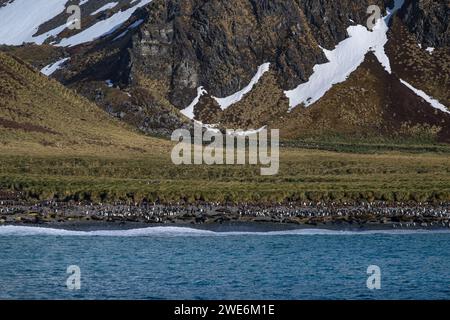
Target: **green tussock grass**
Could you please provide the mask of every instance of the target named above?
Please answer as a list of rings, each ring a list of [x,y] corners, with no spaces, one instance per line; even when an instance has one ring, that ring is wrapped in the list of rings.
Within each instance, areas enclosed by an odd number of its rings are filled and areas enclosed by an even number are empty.
[[[176,166],[171,163],[168,154],[159,154],[136,157],[94,156],[27,156],[3,155],[0,159],[0,190],[21,191],[28,200],[42,199],[81,200],[98,202],[127,201],[157,201],[172,203],[181,201],[191,203],[201,201],[243,203],[272,203],[288,201],[412,201],[416,202],[431,201],[450,201],[450,161],[448,156],[428,153],[416,154],[397,153],[369,154],[338,153],[316,150],[286,149],[282,151],[279,175],[273,176],[260,176],[259,166],[184,166]]]
[[[280,169],[279,174],[274,176],[260,176],[260,166],[235,166],[229,165],[205,166],[174,166],[169,158],[173,144],[166,140],[142,135],[128,125],[112,119],[95,105],[53,80],[47,78],[22,61],[0,52],[0,191],[11,191],[26,200],[56,199],[61,200],[81,200],[99,202],[113,202],[118,200],[138,202],[144,200],[168,203],[181,202],[193,203],[198,201],[244,203],[272,203],[288,201],[391,201],[450,201],[450,152],[447,145],[418,145],[414,142],[402,145],[381,142],[370,144],[337,143],[333,139],[307,145],[295,143],[281,150]]]
[[[121,154],[154,152],[168,147],[168,143],[163,140],[144,136],[130,126],[113,119],[105,112],[92,103],[75,92],[66,88],[56,81],[48,78],[19,59],[0,52],[0,148],[19,154],[59,154]]]

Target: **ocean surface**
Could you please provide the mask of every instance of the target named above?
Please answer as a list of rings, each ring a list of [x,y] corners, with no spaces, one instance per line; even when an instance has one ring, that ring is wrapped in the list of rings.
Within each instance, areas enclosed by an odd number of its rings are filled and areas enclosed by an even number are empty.
[[[88,231],[70,231],[29,227],[0,227],[0,299],[289,299],[450,299],[450,231],[376,231],[354,232],[315,230],[298,230],[267,232],[216,232],[174,227],[158,227],[128,230]],[[368,268],[372,265],[379,266],[381,273],[381,290],[369,290],[367,286]],[[72,275],[66,272],[71,265],[79,266],[79,290],[70,290],[67,286],[67,279]]]

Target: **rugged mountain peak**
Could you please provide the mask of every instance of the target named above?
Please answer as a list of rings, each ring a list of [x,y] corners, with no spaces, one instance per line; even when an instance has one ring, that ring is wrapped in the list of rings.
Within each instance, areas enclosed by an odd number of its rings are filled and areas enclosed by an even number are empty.
[[[321,121],[319,114],[329,91],[338,85],[346,86],[357,67],[360,81],[364,81],[362,70],[370,70],[367,60],[362,69],[358,67],[368,52],[373,50],[387,75],[379,76],[377,81],[390,81],[409,91],[411,106],[427,103],[447,113],[449,80],[445,73],[448,68],[448,12],[445,1],[380,0],[376,1],[286,0],[281,1],[251,0],[142,0],[138,1],[120,0],[114,5],[104,0],[83,2],[82,12],[87,18],[86,30],[79,32],[63,31],[49,41],[58,46],[69,43],[67,47],[52,51],[48,45],[32,51],[43,57],[48,50],[58,64],[49,66],[55,70],[52,76],[92,100],[111,114],[148,133],[170,135],[171,130],[186,126],[189,120],[182,115],[195,113],[196,120],[231,127],[255,129],[261,126],[294,122],[302,123],[306,114],[316,114],[312,119],[325,122],[327,111]],[[398,20],[391,9],[381,29],[371,31],[366,28],[368,6],[377,4],[384,16],[384,7],[401,8]],[[61,13],[38,27],[35,37],[42,37],[61,25],[65,15]],[[121,15],[126,17],[98,37],[85,41],[75,41],[89,30],[101,31],[106,20],[112,22]],[[344,94],[339,94],[341,101],[332,100],[339,105],[343,103],[352,106],[347,112],[357,118],[360,111]],[[398,103],[395,99],[386,100],[381,98],[392,112]],[[27,56],[25,52],[28,46],[8,50],[21,56]],[[38,63],[28,56],[29,61],[41,68],[46,59],[40,57]],[[375,91],[380,95],[393,93],[387,89]],[[57,0],[71,5],[78,1]],[[224,100],[233,100],[232,104],[222,105]],[[436,125],[435,119],[424,117]],[[200,97],[198,93],[203,90],[207,92]],[[336,123],[336,128],[346,129]],[[25,0],[13,0],[17,4]],[[394,126],[388,127],[393,130],[399,130]],[[99,10],[106,5],[111,8]],[[436,112],[430,107],[427,112]],[[385,87],[383,83],[375,86]]]
[[[133,63],[135,70],[165,83],[170,87],[170,101],[181,109],[187,106],[195,95],[198,87],[202,85],[214,96],[223,97],[240,90],[253,76],[258,66],[266,62],[273,61],[279,82],[286,86],[295,86],[298,82],[305,81],[310,74],[314,64],[323,62],[325,58],[313,36],[301,8],[296,1],[286,1],[278,2],[241,0],[223,1],[190,1],[169,0],[165,1],[155,1],[147,7],[148,17],[133,40]]]
[[[151,2],[153,0],[118,0],[114,2],[107,0],[89,0],[85,1],[73,0],[32,0],[12,0],[3,2],[3,7],[0,7],[0,44],[13,45],[20,45],[26,43],[41,44],[45,43],[63,47],[70,47],[91,42],[109,35],[129,20],[135,11]]]
[[[222,1],[180,0],[155,0],[146,9],[148,16],[133,39],[133,65],[135,70],[165,83],[169,88],[170,101],[179,108],[185,108],[196,95],[197,87],[202,86],[212,95],[218,97],[225,97],[239,90],[249,82],[260,64],[271,62],[278,84],[286,90],[295,88],[299,83],[307,81],[314,65],[327,61],[320,46],[331,48],[347,36],[346,28],[353,23],[365,22],[368,1],[359,1],[357,5],[352,1],[325,1],[321,0],[307,1],[286,0],[281,1],[239,0]]]

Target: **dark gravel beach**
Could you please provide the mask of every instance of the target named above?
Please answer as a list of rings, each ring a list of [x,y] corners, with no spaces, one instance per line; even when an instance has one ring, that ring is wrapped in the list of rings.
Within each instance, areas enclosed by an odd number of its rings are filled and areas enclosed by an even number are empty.
[[[166,205],[154,203],[128,204],[124,203],[102,204],[46,201],[35,203],[2,200],[0,204],[0,225],[38,225],[52,227],[77,228],[132,228],[154,225],[187,225],[202,229],[226,231],[231,230],[249,231],[257,229],[271,230],[297,228],[357,229],[421,229],[450,228],[450,203],[430,204],[425,203],[418,204],[398,203],[388,204],[383,202],[351,204],[343,203],[291,203],[271,205],[258,205],[246,204],[241,205],[202,203],[195,205],[186,205],[182,204]]]

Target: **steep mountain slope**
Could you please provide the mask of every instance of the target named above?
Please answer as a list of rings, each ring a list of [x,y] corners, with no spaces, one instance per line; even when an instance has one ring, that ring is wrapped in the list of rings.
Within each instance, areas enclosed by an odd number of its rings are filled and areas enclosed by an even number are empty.
[[[319,46],[331,48],[346,37],[346,28],[352,24],[351,20],[364,24],[369,1],[361,1],[356,4],[351,1],[301,1],[230,1],[168,0],[166,1],[154,1],[141,10],[136,11],[134,21],[144,21],[133,31],[117,40],[117,36],[123,34],[123,29],[118,30],[98,45],[102,47],[126,49],[131,56],[120,55],[129,62],[123,64],[119,71],[123,74],[129,73],[129,78],[115,78],[123,85],[126,80],[137,81],[141,75],[163,87],[170,102],[179,108],[187,106],[194,98],[200,85],[204,86],[212,96],[223,97],[229,95],[239,90],[249,82],[260,65],[270,61],[277,77],[277,82],[285,89],[293,89],[300,83],[306,81],[312,73],[313,66],[327,61]],[[72,63],[82,68],[84,59],[77,60],[76,56]],[[93,64],[85,65],[84,69],[90,68]],[[131,65],[130,71],[125,69]],[[382,1],[377,2],[383,7]]]
[[[381,65],[373,54],[369,53],[363,63],[351,75],[346,82],[338,84],[328,91],[322,99],[309,108],[296,108],[289,117],[285,117],[282,122],[274,122],[273,127],[279,126],[284,128],[285,136],[291,138],[314,138],[321,137],[327,139],[333,138],[375,140],[384,138],[401,139],[410,139],[417,142],[445,141],[450,143],[450,115],[432,107],[429,103],[419,97],[399,80],[396,76],[387,72]]]
[[[145,137],[135,132],[131,128],[112,119],[95,105],[53,80],[49,79],[22,61],[0,52],[0,148],[9,150],[24,151],[30,154],[37,150],[47,149],[56,152],[66,152],[80,154],[84,153],[121,152],[134,152],[139,153],[151,150],[156,151],[167,143],[157,139]]]
[[[369,50],[374,50],[379,62],[373,61],[375,57],[371,54],[357,70],[349,74],[345,81],[337,80],[342,84],[336,84],[317,101],[313,100],[307,108],[298,107],[290,112],[281,88],[271,80],[270,73],[264,75],[253,91],[236,104],[222,112],[215,100],[205,96],[201,97],[195,112],[196,118],[207,123],[217,123],[224,127],[258,128],[264,125],[281,128],[283,136],[291,138],[328,138],[332,137],[365,139],[369,138],[402,138],[449,141],[448,132],[448,94],[450,84],[447,71],[449,55],[446,47],[437,49],[434,54],[420,48],[417,42],[412,45],[400,37],[415,37],[405,30],[404,23],[393,15],[389,22],[390,29],[382,43],[387,43],[383,51],[376,49],[368,38],[376,35],[361,29],[351,27],[352,36],[339,44],[335,50],[327,52],[331,62],[320,66],[315,71],[316,75],[305,84],[301,90],[313,95],[323,88],[327,80],[331,85],[334,72],[339,78],[342,74],[340,69],[357,56],[352,51],[361,50],[367,41]],[[417,63],[417,57],[410,53],[410,47],[417,49],[422,60]],[[431,94],[443,104],[433,99],[419,89]],[[382,30],[376,32],[383,34]],[[357,48],[354,43],[359,44]]]
[[[430,47],[425,44],[421,44],[415,35],[407,31],[408,26],[399,18],[393,20],[393,25],[389,33],[389,41],[386,47],[386,51],[391,58],[391,65],[394,73],[407,82],[431,95],[445,105],[450,106],[450,45]]]
[[[277,86],[271,73],[266,73],[250,94],[245,97],[241,101],[222,112],[216,101],[208,97],[202,97],[196,108],[196,118],[208,123],[220,123],[221,127],[256,128],[266,125],[275,128],[282,128],[281,132],[284,138],[295,139],[349,139],[378,140],[387,139],[409,139],[417,141],[450,141],[450,115],[433,107],[404,84],[394,75],[387,72],[379,62],[373,53],[369,53],[362,64],[350,76],[345,82],[337,84],[317,102],[307,108],[299,107],[289,112],[289,102],[282,89]]]
[[[447,1],[380,0],[376,1],[286,0],[280,1],[232,0],[228,1],[210,0],[96,1],[90,0],[81,4],[83,30],[61,30],[67,15],[64,11],[37,25],[31,40],[38,43],[41,38],[59,48],[51,53],[52,59],[35,59],[26,53],[29,46],[16,47],[8,50],[40,68],[49,63],[44,72],[85,96],[112,115],[148,133],[168,136],[174,129],[190,126],[188,117],[225,128],[255,129],[267,125],[280,128],[285,136],[294,138],[315,135],[349,136],[355,134],[363,139],[375,135],[389,138],[415,135],[404,126],[420,126],[420,135],[447,141],[446,129],[450,87],[449,70],[449,13]],[[384,17],[373,31],[366,29],[368,5],[379,5]],[[365,87],[373,88],[372,107],[377,112],[365,114],[367,105]],[[393,88],[398,89],[407,101],[413,115],[407,115],[406,105],[394,97]],[[355,76],[361,84],[360,91],[347,91],[355,86]],[[339,114],[345,108],[345,118],[332,116],[333,110]],[[371,51],[375,53],[376,61],[366,55]],[[79,2],[59,0],[67,5]],[[419,109],[423,114],[422,118],[416,115]],[[24,0],[13,0],[16,5]]]
[[[250,1],[228,2],[201,2],[155,1],[145,8],[136,12],[133,24],[137,21],[144,21],[136,30],[116,39],[125,32],[122,28],[103,40],[72,54],[71,59],[63,71],[55,76],[67,85],[72,86],[101,105],[112,114],[131,122],[147,132],[166,134],[177,127],[184,125],[175,119],[180,117],[169,105],[183,109],[195,96],[200,82],[213,96],[225,96],[238,90],[252,78],[260,63],[270,61],[276,84],[285,89],[307,80],[315,64],[327,62],[320,46],[330,47],[346,37],[346,27],[354,21],[364,21],[367,4],[352,5],[346,1],[338,5],[331,2],[317,3],[313,1],[301,3],[295,1],[281,2],[254,2]],[[135,95],[117,101],[103,83],[108,80],[121,88],[139,87],[157,102],[149,113],[145,101],[136,101]],[[323,24],[326,19],[335,20],[342,23]],[[159,121],[161,113],[169,115],[164,122]],[[159,125],[164,130],[153,130]],[[321,40],[320,45],[314,37]],[[96,92],[92,92],[92,88],[97,88]],[[318,6],[323,10],[317,11]]]
[[[431,47],[435,48],[449,46],[450,44],[450,30],[449,26],[450,20],[450,3],[446,0],[435,0],[431,1],[427,0],[406,0],[405,4],[400,11],[400,15],[403,22],[407,25],[408,29],[415,37],[424,48]]]

